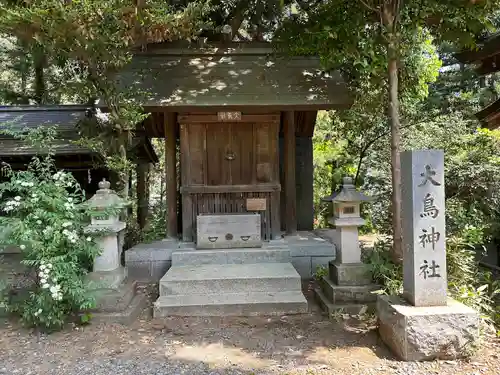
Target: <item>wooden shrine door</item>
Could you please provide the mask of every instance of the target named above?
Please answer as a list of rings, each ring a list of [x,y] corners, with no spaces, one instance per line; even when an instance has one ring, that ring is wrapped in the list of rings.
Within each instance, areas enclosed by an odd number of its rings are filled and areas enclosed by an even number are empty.
[[[265,204],[259,208],[262,227],[262,238],[267,241],[279,232],[279,192],[281,188],[279,181],[279,165],[278,140],[280,113],[261,115],[241,115],[241,121],[219,122],[217,114],[201,115],[195,114],[179,115],[181,148],[181,180],[183,227],[183,240],[194,241],[196,231],[196,218],[198,214],[209,213],[215,214],[248,212],[247,199],[258,198],[261,203],[265,200]]]

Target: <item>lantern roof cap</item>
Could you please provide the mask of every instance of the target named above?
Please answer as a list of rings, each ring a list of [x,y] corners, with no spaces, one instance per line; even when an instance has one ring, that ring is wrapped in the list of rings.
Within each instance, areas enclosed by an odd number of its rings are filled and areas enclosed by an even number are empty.
[[[122,208],[127,206],[127,202],[116,194],[114,190],[110,189],[111,185],[110,182],[104,179],[97,184],[99,188],[94,196],[91,197],[87,202],[88,206],[93,209],[98,210],[104,210],[108,208]]]
[[[371,201],[373,198],[364,194],[356,189],[354,185],[351,177],[343,177],[343,183],[342,187],[339,192],[337,192],[328,197],[322,198],[322,200],[340,203],[355,202]]]

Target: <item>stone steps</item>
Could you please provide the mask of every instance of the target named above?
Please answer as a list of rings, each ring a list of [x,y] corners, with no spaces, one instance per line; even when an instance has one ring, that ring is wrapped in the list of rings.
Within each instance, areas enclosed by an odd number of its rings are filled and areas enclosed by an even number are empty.
[[[225,264],[239,264],[272,263],[287,263],[291,262],[290,250],[285,247],[264,247],[262,248],[246,248],[224,249],[220,249],[200,250],[194,249],[178,250],[172,253],[172,264],[176,266],[191,266],[202,265]]]
[[[180,266],[174,265],[160,281],[160,296],[210,294],[216,292],[231,294],[238,293],[301,291],[301,279],[291,263],[257,263],[255,264],[223,264]]]
[[[217,294],[190,294],[184,295],[162,296],[154,303],[154,318],[173,316],[243,316],[297,314],[307,313],[308,309],[307,301],[301,291],[297,291],[234,293],[228,293],[224,292]]]
[[[363,314],[369,312],[374,312],[376,308],[376,302],[358,303],[350,303],[346,301],[342,303],[338,302],[334,304],[328,299],[320,288],[315,288],[314,293],[317,301],[321,307],[323,311],[327,313],[328,317],[331,318],[335,316],[335,314],[342,313],[342,314],[357,315]]]

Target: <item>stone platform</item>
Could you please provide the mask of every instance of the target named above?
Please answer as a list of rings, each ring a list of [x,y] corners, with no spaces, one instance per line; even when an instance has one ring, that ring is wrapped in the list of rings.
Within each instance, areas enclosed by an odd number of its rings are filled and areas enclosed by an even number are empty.
[[[448,299],[447,306],[423,307],[414,307],[400,297],[394,296],[379,296],[377,302],[377,308],[379,319],[379,333],[384,342],[401,360],[408,361],[443,359],[455,359],[469,356],[479,336],[480,317],[476,311],[452,299]]]
[[[285,241],[272,241],[261,248],[246,248],[202,250],[186,247],[172,253],[172,266],[160,281],[160,296],[154,305],[154,317],[164,317],[173,315],[188,316],[244,316],[306,313],[309,308],[301,289],[301,278],[291,262],[290,251]]]
[[[190,251],[194,250],[194,243],[186,243],[170,239],[166,239],[147,244],[140,244],[125,251],[125,263],[130,277],[136,280],[144,282],[158,282],[168,270],[174,262],[183,262],[183,257],[190,257]],[[319,265],[328,268],[329,261],[334,260],[336,252],[335,247],[332,243],[330,237],[334,235],[334,231],[328,230],[317,234],[313,232],[301,232],[293,236],[286,236],[284,240],[288,247],[289,254],[292,263],[303,280],[311,279]],[[271,249],[276,249],[278,245],[269,242],[263,244],[263,247],[253,249],[252,256],[254,260],[262,256],[263,261],[267,255],[262,255]],[[227,256],[215,249],[217,253],[211,253],[207,250],[196,250],[197,261],[203,263],[203,258],[208,256],[210,260],[212,254],[218,257]],[[234,249],[230,249],[230,256],[235,263],[243,261],[242,257],[249,249],[240,249],[240,253]],[[272,257],[283,257],[283,251],[277,251],[272,253]],[[177,253],[174,260],[173,252]],[[258,249],[263,251],[258,253]]]

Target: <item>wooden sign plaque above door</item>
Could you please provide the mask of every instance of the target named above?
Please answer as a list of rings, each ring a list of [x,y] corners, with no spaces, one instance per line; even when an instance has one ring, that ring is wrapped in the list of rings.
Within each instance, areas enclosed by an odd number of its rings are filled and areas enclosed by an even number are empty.
[[[241,121],[242,116],[241,112],[218,112],[217,114],[219,122],[220,121]]]
[[[264,198],[247,198],[246,201],[246,207],[247,211],[265,211],[266,209],[266,199]]]

